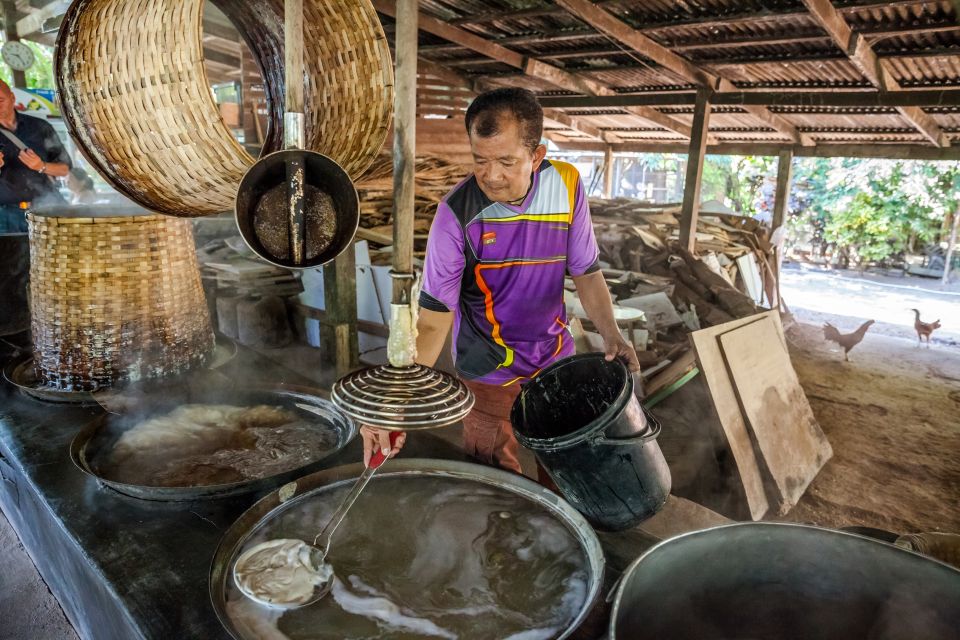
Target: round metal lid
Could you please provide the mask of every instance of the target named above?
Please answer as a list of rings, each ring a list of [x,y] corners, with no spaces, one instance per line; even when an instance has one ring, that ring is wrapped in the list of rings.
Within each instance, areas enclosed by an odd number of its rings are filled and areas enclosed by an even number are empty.
[[[35,204],[29,209],[29,213],[35,216],[44,217],[67,218],[126,218],[148,216],[157,216],[161,214],[143,208],[133,203],[102,202],[82,205],[58,204],[39,205]]]
[[[345,413],[361,424],[391,430],[415,430],[442,427],[458,422],[472,409],[475,399],[471,391],[459,379],[437,370],[419,365],[398,368],[390,364],[359,370],[340,379],[333,386],[331,400]]]

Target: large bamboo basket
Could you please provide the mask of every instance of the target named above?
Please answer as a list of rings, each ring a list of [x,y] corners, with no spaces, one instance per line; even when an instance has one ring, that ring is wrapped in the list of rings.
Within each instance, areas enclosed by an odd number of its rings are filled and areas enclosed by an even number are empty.
[[[176,216],[200,216],[231,210],[241,178],[254,160],[234,138],[223,121],[211,94],[203,64],[202,41],[203,0],[75,0],[61,24],[56,50],[55,73],[64,121],[86,157],[112,186],[149,210]],[[393,69],[387,42],[371,0],[304,0],[306,148],[334,158],[355,180],[365,171],[384,142],[392,111]],[[247,43],[263,75],[270,119],[262,155],[282,148],[282,116],[284,109],[283,0],[215,0],[215,4],[232,20]]]
[[[121,217],[71,217],[29,214],[31,265],[30,295],[35,367],[41,380],[53,388],[70,391],[87,391],[105,388],[121,383],[175,374],[204,363],[213,351],[214,337],[202,287],[190,221],[157,215],[140,215]]]

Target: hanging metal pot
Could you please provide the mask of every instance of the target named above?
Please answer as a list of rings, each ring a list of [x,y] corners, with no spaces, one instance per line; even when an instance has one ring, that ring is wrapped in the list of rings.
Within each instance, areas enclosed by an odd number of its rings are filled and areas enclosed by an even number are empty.
[[[359,224],[359,202],[357,193],[349,176],[333,159],[319,153],[296,148],[274,152],[259,160],[243,177],[238,191],[235,208],[237,225],[245,243],[262,259],[285,268],[307,268],[320,266],[331,261],[352,244]],[[299,190],[299,194],[287,194],[291,190]]]
[[[358,195],[349,175],[337,162],[322,154],[305,149],[303,30],[303,0],[285,0],[285,83],[284,150],[267,155],[248,170],[241,181],[235,206],[236,219],[241,235],[251,249],[264,260],[285,268],[317,267],[331,261],[352,243],[359,223],[359,206]]]

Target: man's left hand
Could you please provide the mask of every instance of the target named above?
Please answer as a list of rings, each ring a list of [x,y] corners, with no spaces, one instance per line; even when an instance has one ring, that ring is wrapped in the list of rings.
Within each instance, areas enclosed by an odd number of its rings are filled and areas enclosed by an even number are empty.
[[[18,156],[19,160],[26,166],[32,170],[39,171],[45,164],[43,160],[31,149],[23,149]]]
[[[604,337],[604,343],[605,359],[610,362],[616,358],[621,359],[627,365],[630,372],[634,373],[640,370],[639,362],[634,347],[628,342],[619,333],[613,336]]]

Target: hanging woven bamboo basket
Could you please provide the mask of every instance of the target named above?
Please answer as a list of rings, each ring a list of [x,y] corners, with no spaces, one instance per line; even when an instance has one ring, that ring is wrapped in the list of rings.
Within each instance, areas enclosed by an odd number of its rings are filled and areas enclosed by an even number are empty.
[[[175,216],[201,216],[231,210],[241,178],[254,160],[230,133],[212,97],[203,63],[202,24],[204,0],[75,0],[61,24],[56,50],[55,73],[64,121],[86,157],[112,186],[149,210]],[[387,42],[371,0],[304,0],[306,148],[331,157],[355,180],[367,169],[384,142],[392,111],[393,69]],[[261,155],[281,149],[284,84],[283,63],[283,0],[214,0],[214,4],[231,19],[246,42],[263,75],[270,123]]]
[[[67,391],[87,391],[111,387],[118,383],[174,375],[204,363],[213,351],[214,337],[202,287],[190,221],[157,215],[129,215],[121,217],[76,217],[29,214],[31,266],[30,294],[35,366],[40,379],[50,387]]]

